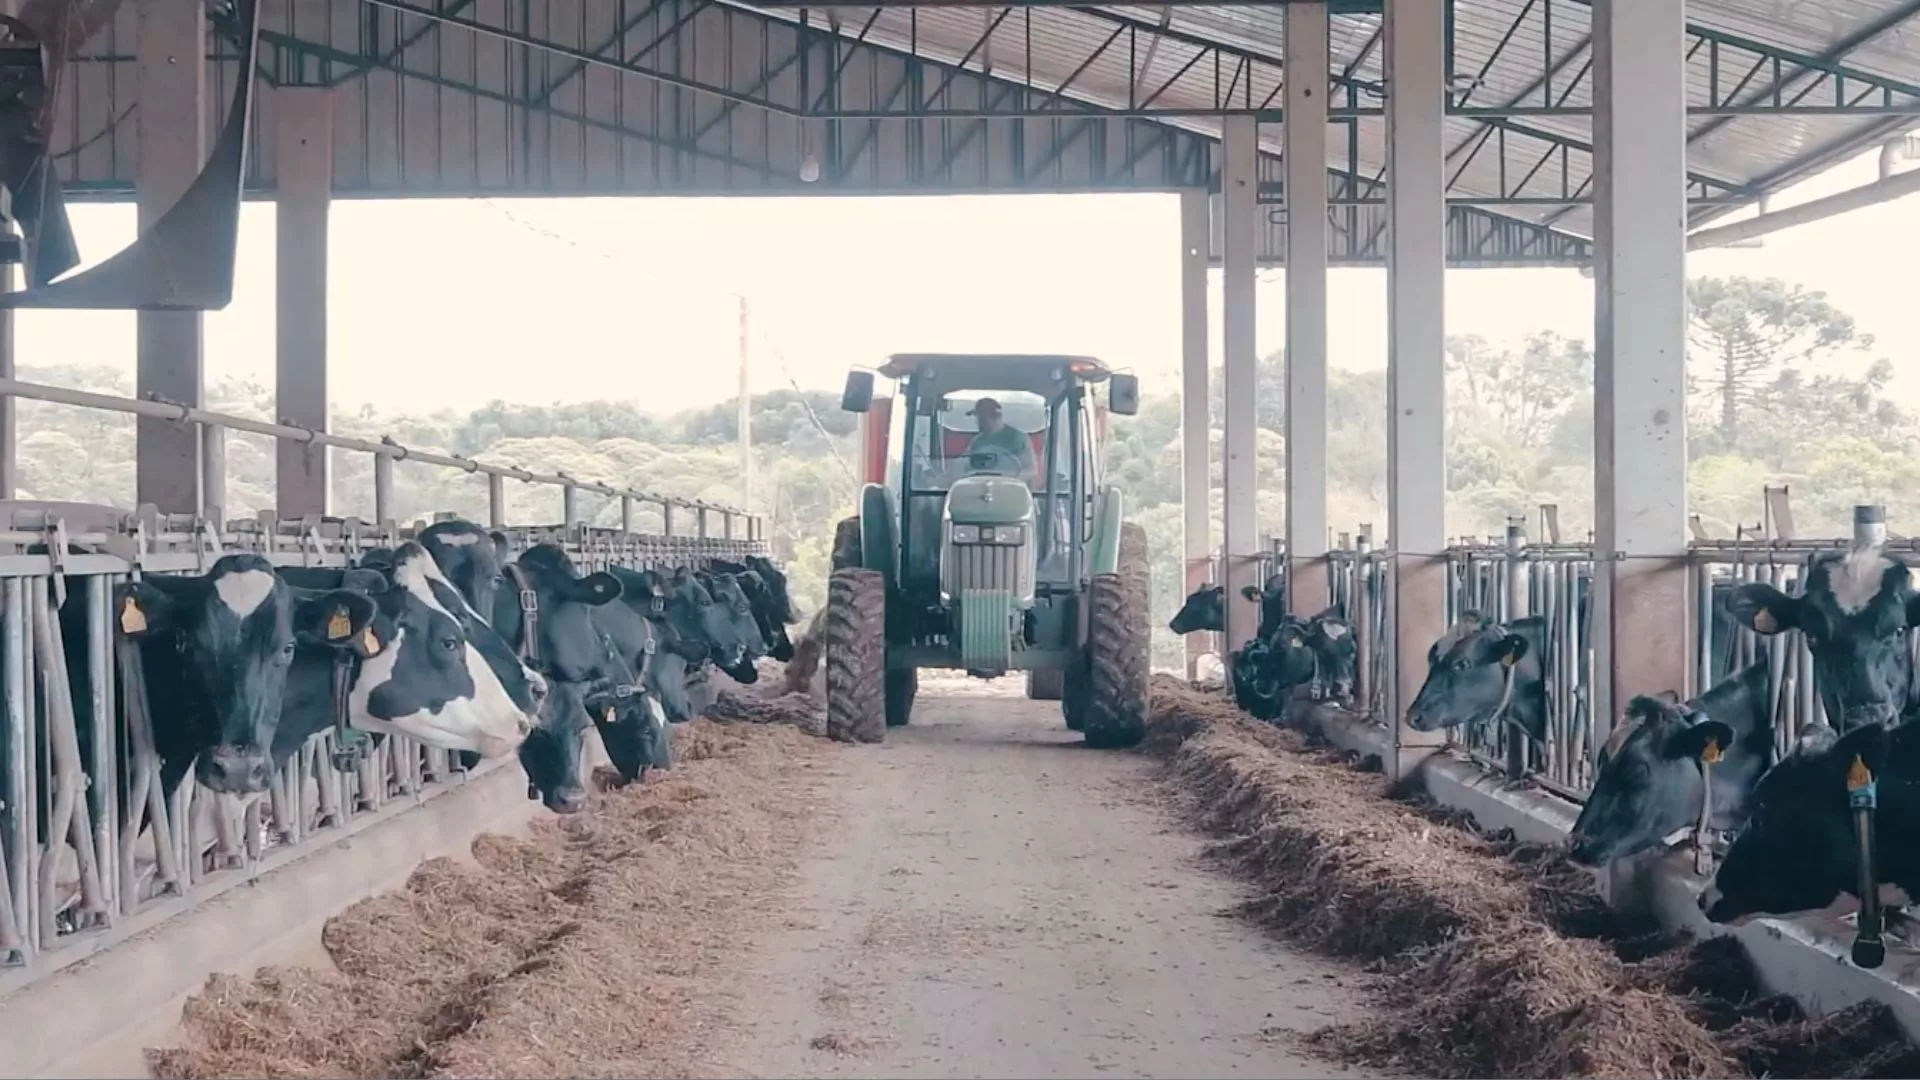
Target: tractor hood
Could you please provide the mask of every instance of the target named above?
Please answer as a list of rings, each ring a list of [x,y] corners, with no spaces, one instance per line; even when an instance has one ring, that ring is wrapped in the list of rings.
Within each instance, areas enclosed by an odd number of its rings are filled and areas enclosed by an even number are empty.
[[[1029,520],[1033,512],[1033,496],[1026,483],[1016,478],[1000,476],[970,476],[953,482],[947,497],[946,508],[947,517],[954,523],[989,525],[1013,524]]]

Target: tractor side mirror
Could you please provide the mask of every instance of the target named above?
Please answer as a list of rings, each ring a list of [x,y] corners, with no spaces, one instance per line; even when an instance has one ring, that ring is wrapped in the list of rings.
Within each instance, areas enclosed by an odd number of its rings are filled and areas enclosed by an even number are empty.
[[[874,372],[856,369],[849,372],[842,395],[841,407],[844,411],[854,413],[865,413],[870,410],[874,396]]]
[[[1109,380],[1110,395],[1109,410],[1112,414],[1123,416],[1132,416],[1137,414],[1139,407],[1139,388],[1137,376],[1130,374],[1113,374]]]

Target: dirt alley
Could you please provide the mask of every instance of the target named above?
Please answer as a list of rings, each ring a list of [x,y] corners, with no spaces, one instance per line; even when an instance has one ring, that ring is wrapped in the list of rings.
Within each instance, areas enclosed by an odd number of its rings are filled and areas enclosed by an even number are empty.
[[[1244,895],[1239,886],[1197,861],[1202,841],[1177,825],[1146,789],[1156,767],[1139,754],[1090,751],[1060,724],[1057,703],[1029,702],[1010,678],[996,683],[928,681],[909,728],[889,730],[885,744],[835,755],[827,816],[799,869],[785,925],[772,930],[743,964],[736,1014],[702,1054],[721,1075],[945,1077],[1326,1077],[1363,1075],[1301,1054],[1286,1035],[1350,1017],[1361,1007],[1353,971],[1286,949],[1228,911]]]

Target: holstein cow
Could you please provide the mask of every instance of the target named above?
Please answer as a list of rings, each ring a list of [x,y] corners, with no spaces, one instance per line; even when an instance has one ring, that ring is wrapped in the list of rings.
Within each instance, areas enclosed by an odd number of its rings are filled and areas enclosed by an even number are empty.
[[[749,613],[744,625],[734,611],[720,604],[695,573],[682,568],[667,574],[614,567],[610,571],[624,586],[644,584],[646,596],[661,598],[660,610],[651,616],[678,641],[705,646],[704,659],[710,659],[737,682],[750,683],[757,679],[757,671],[747,657],[748,639],[758,634]]]
[[[1920,620],[1920,599],[1907,566],[1885,554],[1881,544],[1856,544],[1845,551],[1817,553],[1804,576],[1801,596],[1789,596],[1767,584],[1749,583],[1733,588],[1726,602],[1732,619],[1765,636],[1798,628],[1812,653],[1815,676],[1827,717],[1844,733],[1870,723],[1893,724],[1920,706],[1920,688],[1908,643],[1909,632]]]
[[[731,638],[741,644],[741,662],[734,665],[719,665],[729,676],[744,684],[757,683],[758,671],[753,662],[768,654],[768,644],[763,636],[751,602],[739,577],[731,573],[703,570],[695,572],[695,578],[711,597],[715,611],[728,621]]]
[[[1809,728],[1791,753],[1763,777],[1754,794],[1754,809],[1722,861],[1712,885],[1700,895],[1699,905],[1710,922],[1740,924],[1760,916],[1819,911],[1837,915],[1856,909],[1860,898],[1858,851],[1848,798],[1847,777],[1857,757],[1877,782],[1876,871],[1882,904],[1905,905],[1920,892],[1920,726],[1867,724],[1842,736],[1822,724]]]
[[[1231,680],[1237,704],[1255,718],[1274,720],[1282,719],[1295,689],[1308,684],[1317,693],[1323,685],[1333,685],[1337,692],[1350,692],[1354,674],[1354,648],[1350,625],[1332,607],[1312,617],[1282,616],[1268,635],[1256,638],[1232,655]]]
[[[1546,627],[1543,617],[1525,617],[1504,625],[1477,613],[1468,613],[1429,647],[1427,677],[1407,711],[1407,723],[1415,730],[1425,732],[1495,720],[1514,725],[1537,744],[1545,740],[1547,704],[1543,663]]]
[[[749,556],[743,564],[722,560],[712,560],[709,569],[714,573],[732,575],[737,579],[751,606],[752,613],[765,645],[766,655],[785,664],[793,659],[795,647],[786,628],[796,621],[785,576],[770,560],[760,556]]]
[[[162,783],[169,794],[192,766],[197,781],[219,794],[243,794],[264,791],[272,773],[271,749],[287,702],[289,677],[305,644],[313,650],[312,663],[330,671],[333,651],[354,649],[376,615],[374,601],[356,592],[341,590],[302,594],[285,583],[266,559],[251,553],[220,557],[204,576],[150,574],[116,588],[113,609],[121,631],[140,648],[150,724],[162,763]],[[83,761],[91,765],[92,679],[87,650],[87,613],[77,591],[60,612]]]
[[[1700,827],[1723,832],[1737,831],[1747,820],[1755,787],[1774,759],[1773,690],[1768,663],[1763,659],[1684,704],[1669,695],[1632,698],[1598,758],[1597,778],[1571,834],[1570,858],[1578,864],[1597,867],[1655,847],[1677,831]]]
[[[1201,631],[1225,632],[1224,589],[1219,585],[1204,586],[1188,595],[1181,608],[1169,622],[1169,629],[1180,635]],[[1270,638],[1287,615],[1284,575],[1270,576],[1264,587],[1244,586],[1241,591],[1244,598],[1260,604],[1260,619],[1256,629],[1256,636],[1263,639]]]
[[[655,645],[645,675],[647,690],[659,700],[669,722],[680,723],[694,719],[698,714],[690,700],[688,682],[707,660],[712,646],[703,638],[685,638],[667,616],[667,591],[662,577],[656,571],[633,571],[616,567],[612,571],[622,582],[621,605],[643,619]],[[596,609],[596,618],[612,611],[611,606]],[[699,619],[690,619],[697,627]]]

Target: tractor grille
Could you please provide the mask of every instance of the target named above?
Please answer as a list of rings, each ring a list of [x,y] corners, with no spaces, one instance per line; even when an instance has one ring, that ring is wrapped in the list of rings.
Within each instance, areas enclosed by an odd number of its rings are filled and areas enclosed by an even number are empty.
[[[948,540],[941,570],[941,589],[948,597],[957,599],[966,589],[1006,590],[1023,599],[1031,595],[1033,589],[1031,549],[1029,543],[1009,544],[954,543]]]

